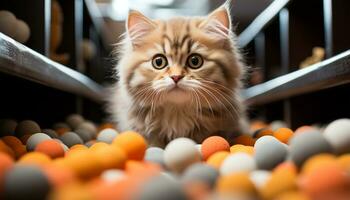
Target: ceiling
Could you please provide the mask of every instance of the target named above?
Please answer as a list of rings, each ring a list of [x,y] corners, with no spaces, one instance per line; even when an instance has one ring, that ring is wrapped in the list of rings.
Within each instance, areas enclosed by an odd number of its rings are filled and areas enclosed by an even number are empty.
[[[108,27],[109,33],[108,40],[112,43],[116,43],[121,38],[119,37],[125,30],[125,26],[124,22],[130,9],[141,11],[142,13],[151,18],[155,18],[166,19],[177,15],[194,16],[198,16],[205,15],[216,8],[225,3],[225,0],[94,0],[96,1],[101,13],[105,20]],[[260,13],[274,0],[232,0],[231,12],[236,34],[242,32]]]

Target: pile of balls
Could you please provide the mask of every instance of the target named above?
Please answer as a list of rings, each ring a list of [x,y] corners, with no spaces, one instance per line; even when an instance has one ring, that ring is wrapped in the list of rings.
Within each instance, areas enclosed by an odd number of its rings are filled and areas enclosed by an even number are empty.
[[[79,115],[74,114],[67,117],[66,122],[54,124],[53,129],[41,129],[35,121],[26,120],[18,123],[13,120],[0,120],[0,199],[12,199],[16,200],[27,199],[45,199],[62,200],[73,199],[110,200],[114,199],[123,200],[199,200],[206,199],[223,200],[227,199],[250,200],[258,199],[275,200],[343,200],[350,199],[350,119],[338,119],[324,127],[310,126],[303,126],[293,131],[281,122],[266,124],[262,122],[253,122],[251,127],[254,132],[253,136],[243,135],[235,138],[235,144],[231,146],[224,138],[217,136],[208,137],[201,145],[187,138],[179,138],[172,141],[164,148],[149,147],[141,135],[132,131],[118,133],[114,126],[108,123],[98,126]]]

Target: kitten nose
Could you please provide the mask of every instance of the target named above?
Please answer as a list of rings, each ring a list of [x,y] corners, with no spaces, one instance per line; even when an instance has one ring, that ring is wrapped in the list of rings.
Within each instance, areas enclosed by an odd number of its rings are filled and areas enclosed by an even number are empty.
[[[171,76],[171,77],[175,83],[176,83],[181,80],[184,76],[182,75],[175,75]]]

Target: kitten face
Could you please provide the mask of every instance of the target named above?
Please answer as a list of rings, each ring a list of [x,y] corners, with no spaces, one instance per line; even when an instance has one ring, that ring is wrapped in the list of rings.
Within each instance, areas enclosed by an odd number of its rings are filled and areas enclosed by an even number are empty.
[[[167,20],[152,20],[135,11],[130,12],[126,26],[127,32],[121,47],[119,50],[121,54],[117,68],[119,79],[113,93],[110,104],[110,109],[121,131],[134,130],[139,132],[145,136],[151,145],[163,146],[173,139],[179,137],[189,137],[200,143],[209,136],[218,134],[228,139],[234,133],[244,133],[247,129],[245,118],[245,110],[237,91],[240,86],[240,80],[243,66],[238,52],[235,46],[234,36],[230,29],[231,23],[227,6],[222,6],[205,17],[180,17]]]
[[[238,79],[241,74],[241,67],[236,55],[236,51],[232,42],[232,33],[229,31],[230,27],[230,20],[226,9],[218,10],[207,17],[199,18],[175,18],[167,21],[157,20],[151,20],[139,13],[134,11],[130,14],[127,26],[128,30],[128,36],[125,42],[130,45],[126,45],[125,52],[119,65],[120,80],[125,84],[130,94],[136,102],[140,102],[143,106],[152,105],[164,105],[168,104],[185,105],[192,105],[208,107],[222,106],[228,100],[229,96],[239,84]]]

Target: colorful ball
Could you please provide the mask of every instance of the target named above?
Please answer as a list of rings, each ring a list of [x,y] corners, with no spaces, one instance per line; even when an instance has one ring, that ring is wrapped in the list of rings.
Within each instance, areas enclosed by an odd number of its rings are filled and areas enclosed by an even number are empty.
[[[16,136],[20,137],[26,134],[30,134],[39,133],[41,132],[40,126],[35,122],[31,120],[25,120],[18,123],[18,124],[15,130],[15,132]]]
[[[45,140],[37,145],[35,149],[36,152],[40,152],[45,154],[52,158],[52,159],[64,156],[65,152],[61,144],[58,142],[54,140]]]
[[[228,142],[223,138],[219,136],[213,136],[206,138],[203,142],[201,148],[202,157],[205,161],[206,160],[213,154],[219,151],[228,151],[230,150],[230,146]]]
[[[226,157],[230,155],[230,153],[226,151],[219,151],[221,152],[217,152],[212,155],[207,159],[206,163],[211,166],[217,169],[220,169],[222,163],[226,158]]]
[[[167,167],[175,172],[181,172],[187,168],[189,166],[194,163],[201,161],[201,156],[196,146],[196,144],[193,140],[186,138],[177,138],[170,142],[166,147],[164,153],[164,160]]]
[[[43,133],[36,133],[32,135],[28,138],[26,145],[27,151],[34,151],[34,150],[38,144],[46,140],[52,140],[50,139],[52,138],[47,135]]]
[[[254,157],[257,165],[259,169],[271,170],[272,169],[277,165],[285,160],[288,153],[288,152],[285,146],[275,138],[271,136],[263,136],[257,140],[254,146],[254,150],[255,152]]]
[[[335,151],[336,153],[340,154],[345,153],[349,153],[350,151],[350,119],[338,119],[329,124],[325,129],[323,134],[326,139],[331,145]]]
[[[287,128],[280,128],[276,130],[273,134],[274,137],[276,138],[280,141],[286,144],[287,144],[289,140],[293,135],[293,131],[291,129]]]
[[[232,173],[243,172],[248,172],[252,171],[256,169],[256,165],[255,161],[251,155],[244,153],[235,153],[237,154],[232,154],[227,157],[226,158],[221,165],[220,170],[220,174],[223,175],[227,175]]]
[[[145,141],[144,137],[137,133],[132,131],[127,131],[117,135],[113,141],[113,145],[115,145],[119,147],[125,151],[128,157],[128,159],[135,160],[142,160],[144,157],[147,146],[146,139]]]

